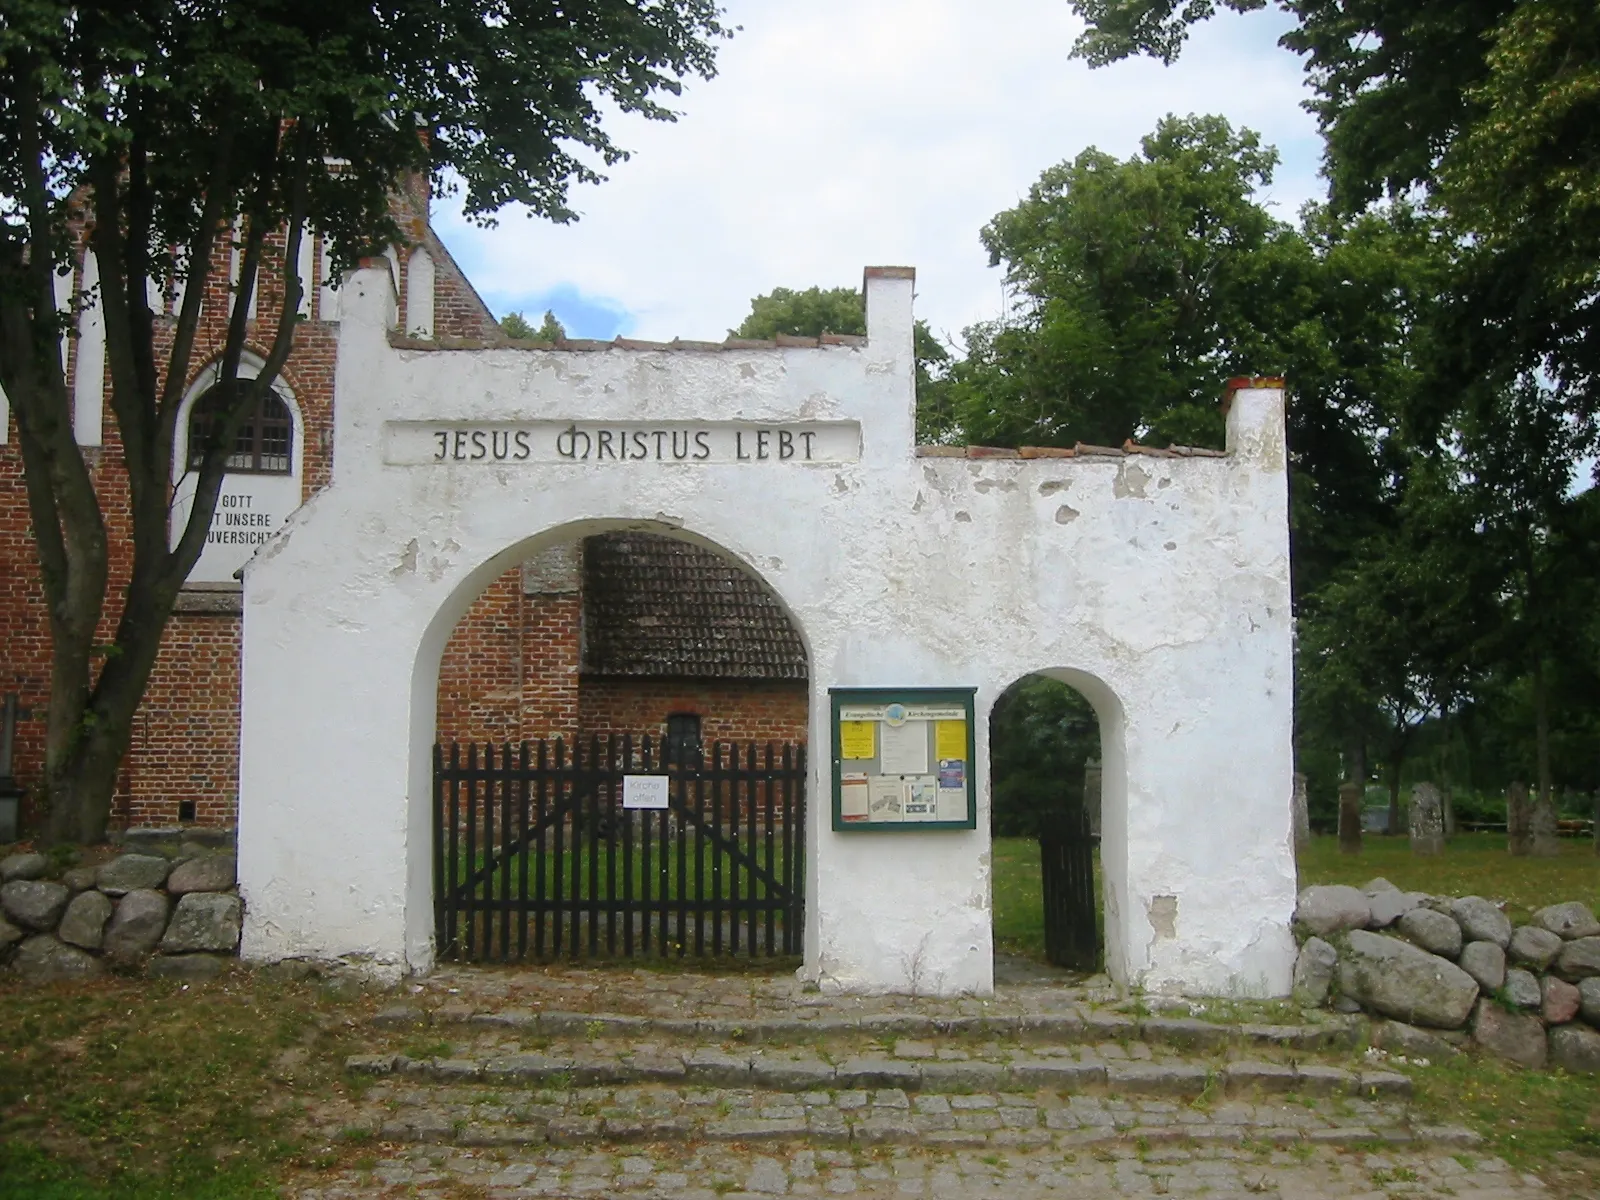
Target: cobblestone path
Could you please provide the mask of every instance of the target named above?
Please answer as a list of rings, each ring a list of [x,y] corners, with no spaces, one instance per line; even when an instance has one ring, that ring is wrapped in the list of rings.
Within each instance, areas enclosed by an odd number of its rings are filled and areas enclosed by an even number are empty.
[[[805,1147],[770,1150],[653,1147],[615,1153],[553,1148],[535,1153],[423,1147],[290,1190],[296,1200],[326,1200],[393,1195],[439,1197],[472,1194],[499,1200],[527,1197],[623,1196],[669,1200],[747,1200],[776,1196],[932,1197],[960,1200],[1094,1200],[1099,1197],[1258,1196],[1274,1200],[1382,1200],[1403,1196],[1446,1196],[1461,1200],[1547,1200],[1550,1194],[1536,1177],[1516,1174],[1499,1159],[1423,1152],[1350,1153],[1319,1146],[1293,1152],[1232,1147],[1112,1146],[1092,1151],[1028,1150],[942,1152],[901,1146],[879,1152]]]
[[[310,1112],[314,1130],[331,1145],[367,1147],[334,1172],[300,1177],[286,1193],[301,1200],[363,1196],[632,1196],[711,1200],[730,1196],[831,1195],[983,1198],[1221,1195],[1315,1198],[1433,1195],[1502,1200],[1567,1195],[1485,1153],[1470,1129],[1427,1123],[1409,1107],[1410,1078],[1357,1051],[1365,1032],[1357,1019],[1289,1007],[1122,1002],[1103,980],[1002,987],[991,1000],[827,996],[784,978],[556,968],[519,971],[450,968],[416,985],[373,1017],[365,1052],[346,1059],[349,1093]]]

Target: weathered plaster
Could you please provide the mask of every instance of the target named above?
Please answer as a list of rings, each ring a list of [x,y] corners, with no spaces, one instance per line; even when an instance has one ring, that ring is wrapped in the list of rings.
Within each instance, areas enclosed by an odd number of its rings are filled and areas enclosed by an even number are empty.
[[[722,549],[762,575],[790,611],[810,653],[813,705],[805,973],[829,989],[988,993],[992,988],[987,770],[980,770],[976,832],[832,833],[828,817],[828,686],[977,686],[977,759],[987,764],[987,712],[1007,685],[1036,671],[1078,686],[1100,715],[1104,759],[1103,846],[1109,970],[1119,980],[1158,989],[1283,995],[1290,988],[1294,876],[1289,825],[1291,664],[1282,391],[1269,387],[1235,392],[1228,418],[1229,457],[1023,460],[914,457],[910,278],[868,278],[868,337],[864,345],[712,351],[415,350],[391,346],[393,285],[382,269],[356,272],[342,290],[333,479],[246,568],[239,869],[248,909],[243,951],[250,958],[354,955],[414,970],[431,965],[430,762],[439,656],[455,623],[484,585],[543,547],[615,526],[654,528]],[[387,421],[858,421],[859,460],[821,464],[648,462],[386,465]]]

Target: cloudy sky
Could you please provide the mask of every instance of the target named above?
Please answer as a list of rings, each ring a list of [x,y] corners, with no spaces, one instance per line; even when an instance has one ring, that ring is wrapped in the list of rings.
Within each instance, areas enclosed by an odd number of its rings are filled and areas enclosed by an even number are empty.
[[[747,313],[751,297],[776,287],[859,285],[863,265],[912,265],[918,270],[917,311],[945,336],[1003,309],[1000,272],[988,266],[977,232],[994,214],[1017,203],[1042,170],[1092,145],[1126,158],[1164,114],[1220,113],[1277,145],[1284,159],[1267,199],[1285,219],[1322,191],[1315,121],[1299,106],[1305,97],[1300,60],[1275,45],[1287,22],[1276,12],[1221,16],[1201,27],[1173,68],[1141,59],[1093,71],[1068,55],[1081,24],[1062,0],[727,0],[727,20],[743,29],[721,49],[717,78],[691,84],[676,105],[677,123],[614,120],[612,135],[634,154],[601,185],[574,190],[578,223],[559,227],[507,209],[496,228],[481,230],[462,221],[447,199],[436,204],[435,226],[496,313],[520,310],[533,319],[552,307],[573,337],[720,338]]]

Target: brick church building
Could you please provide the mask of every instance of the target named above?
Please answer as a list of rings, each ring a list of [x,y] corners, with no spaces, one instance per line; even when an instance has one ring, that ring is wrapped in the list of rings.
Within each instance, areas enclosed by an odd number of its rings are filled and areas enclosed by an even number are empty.
[[[626,732],[661,737],[683,750],[722,741],[803,741],[808,721],[805,648],[776,598],[759,579],[712,551],[661,536],[622,531],[552,547],[491,583],[458,623],[441,660],[436,737],[442,742],[504,741]],[[308,235],[297,265],[304,294],[294,350],[269,396],[239,436],[205,551],[181,594],[139,712],[116,791],[113,827],[232,826],[236,816],[242,594],[235,573],[297,507],[330,481],[340,284],[327,245]],[[0,628],[5,644],[0,693],[18,696],[13,773],[25,789],[41,776],[50,669],[50,636],[32,538],[20,447],[0,392]],[[93,303],[72,305],[96,287],[95,257],[85,252],[71,280],[61,278],[57,302],[79,308],[75,336],[62,339],[76,433],[97,488],[113,548],[105,641],[110,642],[129,561],[127,507],[116,424],[109,411],[103,326]],[[429,225],[426,186],[418,182],[395,198],[406,243],[386,251],[397,295],[399,332],[433,344],[501,339],[500,326]],[[224,244],[213,263],[174,454],[174,522],[187,516],[186,446],[207,419],[206,397],[224,341],[237,265]],[[281,304],[282,238],[261,267],[243,376],[259,365]],[[169,330],[183,298],[169,290],[159,309]],[[611,344],[569,340],[549,352],[581,353]]]

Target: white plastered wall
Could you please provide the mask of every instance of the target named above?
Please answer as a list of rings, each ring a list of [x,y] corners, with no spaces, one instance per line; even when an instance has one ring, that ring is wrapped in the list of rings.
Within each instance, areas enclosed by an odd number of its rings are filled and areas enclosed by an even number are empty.
[[[1288,992],[1294,949],[1288,929],[1296,889],[1289,828],[1291,656],[1282,390],[1238,390],[1228,416],[1229,457],[987,460],[914,456],[911,279],[901,272],[869,276],[866,344],[760,350],[422,350],[391,345],[396,299],[388,271],[359,270],[342,289],[333,478],[246,567],[239,867],[246,908],[246,957],[351,956],[396,971],[432,965],[430,762],[439,656],[454,624],[484,585],[543,546],[618,525],[655,529],[711,544],[759,573],[786,605],[811,655],[811,764],[805,974],[830,989],[984,993],[992,990],[987,716],[997,696],[1018,677],[1039,670],[1074,684],[1094,703],[1102,723],[1108,963],[1118,981],[1169,991],[1271,995]],[[973,832],[833,833],[829,818],[827,688],[835,686],[976,686],[979,821]],[[833,464],[627,462],[385,465],[386,421],[540,421],[859,421],[860,460]]]

